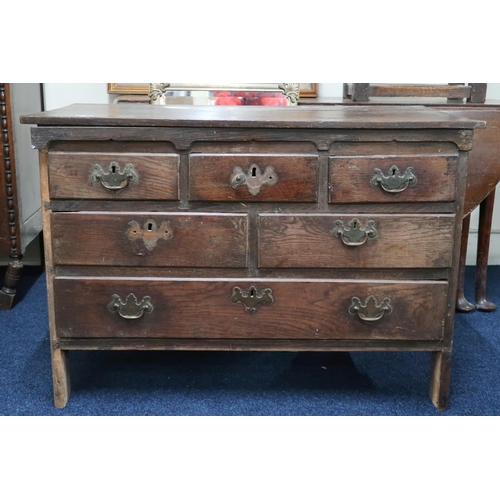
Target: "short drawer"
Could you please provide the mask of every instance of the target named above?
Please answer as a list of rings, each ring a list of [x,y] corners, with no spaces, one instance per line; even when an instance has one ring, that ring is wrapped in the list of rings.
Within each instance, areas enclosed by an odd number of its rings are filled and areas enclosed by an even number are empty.
[[[455,215],[388,215],[376,214],[280,215],[270,214],[260,216],[259,233],[259,267],[264,268],[451,268]]]
[[[158,200],[179,200],[178,186],[179,168],[179,155],[175,154],[91,153],[82,153],[50,152],[48,156],[49,174],[49,190],[51,199],[87,199]]]
[[[437,340],[442,338],[447,304],[447,283],[427,281],[384,282],[325,280],[307,280],[291,281],[235,279],[194,280],[98,279],[57,278],[54,285],[56,326],[59,337],[137,338],[314,339],[336,339]]]
[[[189,158],[190,176],[189,199],[194,201],[199,200],[256,202],[260,201],[279,202],[314,202],[317,198],[317,175],[318,159],[317,155],[285,155],[213,154],[191,154]]]
[[[65,213],[51,214],[51,227],[53,260],[55,265],[135,266],[202,267],[245,267],[247,251],[247,216],[230,214],[187,214],[155,212],[151,213],[118,212],[98,213],[93,212]]]
[[[414,202],[418,201],[435,202],[447,202],[455,200],[455,179],[458,160],[456,156],[447,156],[403,155],[401,156],[381,156],[365,157],[361,156],[345,157],[330,157],[329,167],[330,185],[330,192],[329,199],[331,203],[400,202]]]

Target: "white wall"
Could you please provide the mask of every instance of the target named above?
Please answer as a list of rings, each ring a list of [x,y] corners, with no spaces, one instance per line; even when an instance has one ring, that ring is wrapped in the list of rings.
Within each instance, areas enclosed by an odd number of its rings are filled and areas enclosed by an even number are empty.
[[[112,103],[115,96],[107,93],[107,83],[46,83],[44,86],[45,106],[47,110],[53,109],[75,103]],[[496,195],[489,261],[489,265],[500,265],[500,187]],[[475,264],[477,242],[478,210],[474,210],[471,220],[471,227],[467,260],[467,265]],[[318,95],[322,97],[342,97],[342,83],[319,83]],[[500,100],[500,83],[488,83],[487,98]]]
[[[110,103],[113,99],[113,95],[107,93],[107,84],[99,83],[44,83],[44,95],[45,109],[50,110],[76,103]]]

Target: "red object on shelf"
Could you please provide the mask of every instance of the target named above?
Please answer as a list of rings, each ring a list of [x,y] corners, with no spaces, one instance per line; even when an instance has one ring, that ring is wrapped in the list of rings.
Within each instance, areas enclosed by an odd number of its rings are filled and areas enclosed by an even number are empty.
[[[214,105],[244,105],[249,106],[253,105],[268,106],[287,106],[288,104],[287,98],[282,94],[278,92],[266,92],[262,93],[256,92],[240,92],[218,91],[214,93],[215,100]]]
[[[239,97],[235,96],[230,96],[228,97],[217,97],[215,100],[215,105],[242,105],[244,104],[243,100]]]
[[[286,97],[282,96],[283,97],[261,97],[260,100],[260,104],[266,106],[287,106],[288,104]]]

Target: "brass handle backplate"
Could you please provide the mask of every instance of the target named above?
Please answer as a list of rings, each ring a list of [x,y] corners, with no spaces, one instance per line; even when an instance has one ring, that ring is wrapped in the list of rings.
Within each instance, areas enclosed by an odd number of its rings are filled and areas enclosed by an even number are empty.
[[[146,296],[139,302],[136,296],[131,292],[124,301],[116,294],[112,295],[112,300],[108,305],[108,310],[112,313],[116,312],[123,318],[128,320],[139,319],[146,313],[151,313],[153,310],[153,306],[150,301],[150,297]]]
[[[351,305],[349,309],[349,313],[358,315],[361,320],[368,322],[374,322],[379,320],[386,314],[390,314],[392,311],[389,298],[384,298],[380,304],[378,304],[374,296],[370,294],[363,305],[358,297],[353,297]]]
[[[127,233],[128,238],[131,240],[141,239],[148,250],[152,250],[160,239],[167,240],[171,239],[173,236],[173,231],[168,221],[162,221],[159,227],[154,219],[147,219],[141,228],[139,223],[135,221],[130,221]]]
[[[108,172],[105,173],[101,165],[95,163],[93,172],[91,176],[92,181],[96,183],[100,182],[103,187],[113,192],[120,190],[128,186],[129,182],[135,182],[139,178],[134,170],[134,165],[130,163],[127,163],[121,172],[118,163],[113,161],[110,164],[108,168]]]
[[[414,167],[409,166],[402,175],[399,169],[396,165],[393,165],[389,168],[388,175],[384,175],[382,171],[378,168],[374,169],[374,174],[375,174],[371,180],[371,184],[375,187],[380,186],[385,192],[396,194],[402,192],[407,189],[409,185],[413,185],[417,183],[417,178],[414,172]]]
[[[273,293],[271,288],[266,288],[260,291],[253,285],[245,291],[241,288],[237,286],[233,287],[229,302],[236,304],[240,303],[244,305],[247,312],[251,313],[256,312],[257,308],[262,305],[270,305],[274,303]]]
[[[259,194],[262,186],[266,185],[271,186],[276,184],[279,180],[277,174],[272,166],[267,166],[263,172],[257,164],[251,164],[246,174],[241,167],[235,165],[230,180],[231,186],[234,190],[239,186],[245,185],[251,195],[255,196]]]
[[[365,228],[362,230],[360,222],[356,217],[349,223],[349,227],[345,227],[343,221],[339,220],[335,221],[335,226],[332,232],[333,236],[340,239],[345,246],[358,246],[362,245],[370,238],[374,238],[377,236],[377,232],[374,226],[375,222],[372,220],[368,221]]]

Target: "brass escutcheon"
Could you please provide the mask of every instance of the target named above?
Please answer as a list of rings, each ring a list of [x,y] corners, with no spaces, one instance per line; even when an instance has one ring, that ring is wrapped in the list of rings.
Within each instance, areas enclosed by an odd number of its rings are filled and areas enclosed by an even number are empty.
[[[333,236],[340,239],[345,246],[359,246],[365,243],[370,238],[374,238],[377,236],[377,232],[374,226],[375,222],[372,220],[368,221],[365,228],[361,229],[360,221],[355,217],[349,224],[349,227],[344,227],[343,221],[339,220],[335,221],[335,226],[332,232]]]
[[[370,294],[363,305],[358,297],[352,297],[352,303],[349,309],[349,313],[358,315],[361,320],[368,322],[372,322],[380,320],[385,314],[390,314],[392,311],[389,298],[384,298],[379,306],[374,296]]]
[[[123,172],[121,172],[118,163],[113,161],[109,166],[106,174],[100,164],[94,164],[94,170],[91,176],[92,181],[96,183],[100,182],[103,187],[113,192],[120,190],[128,186],[129,181],[134,183],[139,178],[134,170],[134,165],[130,163],[127,163],[124,168]]]
[[[146,296],[139,302],[136,296],[131,292],[124,301],[116,294],[112,295],[112,300],[108,305],[108,310],[112,313],[118,312],[119,316],[127,320],[140,319],[145,313],[151,313],[153,310],[153,306],[150,301],[150,297]]]
[[[266,185],[271,186],[276,184],[279,180],[277,174],[272,166],[267,166],[263,173],[260,167],[255,163],[250,165],[250,166],[246,174],[241,167],[235,165],[230,180],[231,186],[234,190],[239,186],[246,185],[250,194],[254,196],[259,194],[262,186]]]
[[[156,245],[159,239],[168,240],[173,237],[173,232],[168,221],[162,221],[159,227],[154,219],[147,219],[142,228],[141,228],[139,223],[135,221],[130,221],[127,233],[128,238],[132,240],[137,239],[141,239],[148,250],[152,250]]]
[[[375,187],[379,186],[385,191],[389,193],[396,194],[404,191],[410,185],[416,184],[417,178],[414,172],[414,167],[409,166],[402,175],[399,169],[396,165],[392,165],[389,169],[387,177],[379,168],[374,169],[375,176],[371,180],[371,184]]]
[[[266,288],[259,292],[257,288],[253,285],[251,285],[246,292],[237,286],[233,287],[230,301],[235,304],[241,303],[245,306],[245,310],[250,313],[256,312],[257,308],[262,305],[270,305],[274,303],[273,293],[271,288]]]

